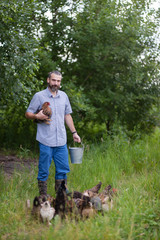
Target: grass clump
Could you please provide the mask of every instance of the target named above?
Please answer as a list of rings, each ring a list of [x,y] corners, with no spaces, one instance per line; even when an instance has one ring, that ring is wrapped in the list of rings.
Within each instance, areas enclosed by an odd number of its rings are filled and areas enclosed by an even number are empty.
[[[27,199],[33,200],[38,193],[37,182],[37,168],[33,167],[31,172],[28,171],[20,173],[15,173],[12,178],[8,179],[1,172],[0,179],[0,199],[1,203],[0,214],[0,235],[1,239],[42,239],[85,240],[94,240],[144,239],[160,239],[160,192],[159,188],[160,184],[160,159],[160,133],[158,128],[153,135],[145,137],[132,143],[122,138],[108,139],[98,145],[94,145],[86,146],[82,164],[78,165],[70,164],[71,171],[68,175],[68,188],[81,191],[92,187],[102,180],[102,191],[108,183],[113,187],[118,189],[118,193],[114,200],[114,208],[103,215],[99,214],[95,217],[89,219],[85,221],[76,222],[67,220],[62,223],[58,218],[52,219],[52,226],[48,227],[32,218],[31,214],[26,210],[25,203]],[[48,181],[48,193],[54,196],[54,175],[55,173],[54,164],[52,164]]]

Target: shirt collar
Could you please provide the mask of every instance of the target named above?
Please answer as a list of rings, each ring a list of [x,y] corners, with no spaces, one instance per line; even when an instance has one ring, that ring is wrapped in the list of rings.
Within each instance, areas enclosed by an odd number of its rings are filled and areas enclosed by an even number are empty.
[[[49,89],[48,90],[48,86],[46,90],[49,97],[53,97],[53,96]],[[55,97],[55,98],[60,97],[60,95],[59,91],[58,91]]]

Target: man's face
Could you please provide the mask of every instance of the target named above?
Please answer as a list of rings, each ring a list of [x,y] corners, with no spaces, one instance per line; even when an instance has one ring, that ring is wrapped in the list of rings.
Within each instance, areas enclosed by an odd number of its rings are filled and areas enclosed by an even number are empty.
[[[55,75],[57,74],[52,73],[50,78],[47,78],[48,87],[49,87],[52,92],[57,92],[60,87],[61,81],[61,76],[59,75]]]

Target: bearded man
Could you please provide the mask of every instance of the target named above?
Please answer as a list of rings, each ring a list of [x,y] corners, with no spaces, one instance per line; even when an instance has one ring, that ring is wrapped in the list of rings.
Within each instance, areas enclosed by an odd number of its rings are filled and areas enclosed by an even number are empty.
[[[51,124],[46,124],[45,121],[41,123],[37,122],[37,132],[36,139],[39,143],[40,155],[39,154],[38,177],[38,186],[40,195],[47,195],[47,181],[49,174],[49,168],[53,159],[55,166],[55,190],[56,192],[64,179],[67,184],[67,173],[70,172],[68,157],[67,138],[65,124],[66,123],[70,130],[73,135],[73,140],[80,143],[81,140],[75,128],[73,120],[71,115],[72,109],[68,97],[66,93],[60,90],[59,91],[62,78],[62,74],[58,71],[53,71],[48,74],[47,81],[48,86],[46,89],[36,93],[33,97],[25,114],[26,118],[33,120],[46,120],[49,118],[44,113],[42,109],[42,105],[47,101],[52,111],[52,115],[49,123]]]

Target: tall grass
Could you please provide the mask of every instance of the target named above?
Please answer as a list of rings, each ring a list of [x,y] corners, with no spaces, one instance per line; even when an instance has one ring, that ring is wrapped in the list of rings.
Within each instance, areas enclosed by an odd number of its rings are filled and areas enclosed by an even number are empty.
[[[118,194],[114,199],[114,208],[103,215],[100,214],[93,218],[83,221],[76,222],[67,220],[63,223],[56,217],[52,222],[52,226],[49,228],[43,224],[33,219],[30,213],[26,208],[25,203],[27,199],[33,200],[38,193],[36,175],[37,177],[37,168],[34,166],[30,172],[15,173],[12,178],[6,179],[2,173],[0,176],[0,233],[1,239],[50,239],[99,240],[104,239],[108,240],[131,239],[160,239],[160,160],[160,132],[158,128],[152,136],[145,136],[142,140],[138,140],[132,143],[123,137],[118,136],[113,139],[108,139],[104,142],[96,145],[85,146],[85,151],[82,164],[78,165],[70,164],[71,171],[68,175],[68,188],[81,191],[90,188],[102,180],[102,189],[109,184],[118,189]],[[48,181],[48,193],[55,196],[54,187],[54,163],[51,167],[50,174]]]

